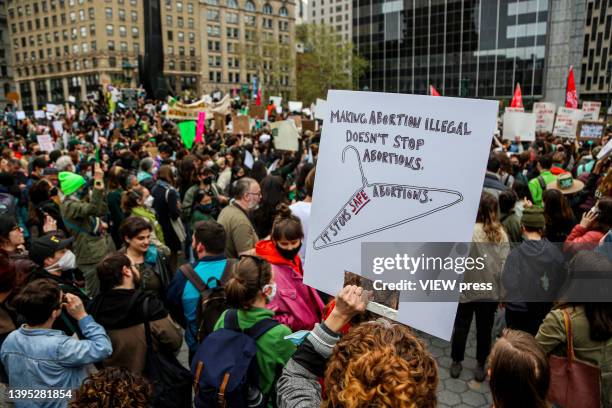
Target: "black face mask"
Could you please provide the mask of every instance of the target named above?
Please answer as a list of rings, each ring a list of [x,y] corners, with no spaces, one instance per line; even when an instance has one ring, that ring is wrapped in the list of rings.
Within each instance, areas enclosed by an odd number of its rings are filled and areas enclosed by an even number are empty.
[[[49,192],[49,197],[53,197],[58,195],[58,191],[57,187],[53,187]]]
[[[300,243],[297,247],[290,250],[285,249],[281,248],[278,244],[274,244],[279,254],[284,258],[288,260],[293,260],[300,250],[302,245],[302,243]]]
[[[202,180],[202,183],[205,185],[211,185],[213,181],[213,178],[210,176],[208,176],[206,177]]]

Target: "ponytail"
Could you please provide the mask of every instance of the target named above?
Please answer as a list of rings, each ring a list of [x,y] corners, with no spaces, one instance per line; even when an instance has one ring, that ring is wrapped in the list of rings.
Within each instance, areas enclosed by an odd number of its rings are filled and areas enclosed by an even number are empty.
[[[233,308],[249,309],[264,285],[270,282],[272,277],[270,264],[262,259],[257,257],[249,256],[244,256],[238,263],[231,277],[225,285],[225,292],[228,305]]]
[[[284,239],[291,241],[304,238],[304,234],[302,225],[300,219],[294,215],[292,213],[289,207],[286,203],[280,203],[276,209],[276,216],[273,223],[271,236],[274,241],[278,241]]]

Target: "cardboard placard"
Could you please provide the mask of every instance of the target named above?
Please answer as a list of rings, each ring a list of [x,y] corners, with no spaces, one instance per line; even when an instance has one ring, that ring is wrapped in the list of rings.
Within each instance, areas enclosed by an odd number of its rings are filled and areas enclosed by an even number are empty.
[[[285,121],[280,121],[270,124],[275,149],[279,150],[298,151],[299,147],[299,133],[294,121],[292,120],[283,120]]]
[[[314,120],[309,120],[305,119],[303,120],[302,121],[302,129],[304,132],[307,131],[312,131],[313,133],[316,132],[316,121]]]
[[[563,107],[558,107],[554,128],[553,131],[553,136],[557,137],[572,138],[576,137],[578,123],[582,118],[582,111],[578,109],[569,108]]]
[[[605,133],[605,123],[601,121],[583,121],[578,122],[577,132],[576,137],[580,140],[600,140]]]
[[[536,116],[536,132],[543,132],[552,133],[554,125],[556,106],[554,103],[544,102],[534,103],[533,111]]]
[[[366,243],[400,243],[471,242],[491,140],[495,129],[498,109],[498,101],[385,93],[330,90],[328,94],[326,112],[317,165],[317,172],[307,241],[304,283],[326,293],[338,293],[345,281],[345,270],[363,275],[371,265],[362,265],[363,247]],[[392,317],[402,323],[446,340],[451,338],[457,307],[458,294],[454,301],[428,301],[409,303],[399,301],[399,307]],[[396,284],[411,279],[419,287],[410,271],[392,270],[380,276],[383,281]],[[470,157],[462,163],[461,171],[449,172],[443,164],[452,162],[457,157]],[[415,258],[421,256],[421,252],[408,254]]]
[[[55,150],[53,141],[50,135],[48,134],[44,134],[46,135],[37,135],[37,141],[42,151],[46,151],[48,153],[53,152],[51,151]]]
[[[257,104],[255,103],[250,103],[249,106],[249,117],[263,120],[265,116],[266,109],[263,105],[257,106]]]
[[[222,134],[225,133],[226,129],[226,119],[225,115],[218,113],[214,113],[214,126],[215,130],[219,130]]]
[[[514,140],[516,136],[519,136],[521,141],[535,141],[536,117],[534,113],[529,113],[513,111],[505,111],[503,118],[503,139]]]
[[[241,134],[249,134],[250,132],[249,117],[244,115],[238,116],[232,115],[232,134],[236,135]]]
[[[583,119],[585,121],[597,121],[599,118],[599,114],[601,107],[601,102],[591,101],[583,101],[582,105]]]

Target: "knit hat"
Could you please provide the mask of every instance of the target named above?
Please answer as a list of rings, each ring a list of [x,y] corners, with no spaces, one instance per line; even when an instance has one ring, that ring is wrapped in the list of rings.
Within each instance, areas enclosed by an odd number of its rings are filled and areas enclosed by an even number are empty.
[[[524,209],[523,214],[521,220],[521,224],[526,227],[531,228],[545,228],[545,222],[544,213],[543,209],[538,207],[532,206],[533,207],[528,207]]]
[[[81,176],[77,174],[70,172],[60,172],[58,177],[62,193],[67,196],[72,194],[77,191],[86,184],[85,179]]]

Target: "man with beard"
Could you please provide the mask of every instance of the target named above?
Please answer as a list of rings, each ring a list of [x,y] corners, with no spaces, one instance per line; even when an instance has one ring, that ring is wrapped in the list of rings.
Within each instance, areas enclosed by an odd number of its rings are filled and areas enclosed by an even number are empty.
[[[251,178],[245,177],[236,182],[234,200],[226,207],[221,212],[217,221],[224,227],[227,235],[226,242],[226,256],[233,258],[237,258],[241,255],[253,255],[255,246],[258,240],[257,235],[248,215],[250,211],[257,207],[262,198],[261,189],[258,182]]]
[[[145,319],[150,322],[153,347],[160,353],[174,354],[180,349],[182,342],[180,327],[174,323],[160,300],[155,297],[146,297],[139,289],[140,276],[138,270],[126,255],[119,253],[115,253],[104,258],[97,267],[97,271],[101,292],[91,303],[89,310],[99,324],[103,326],[110,337],[113,348],[113,354],[103,362],[104,366],[122,367],[138,374],[143,374],[145,368],[147,348],[144,325]],[[148,298],[148,307],[145,315],[144,300]]]

